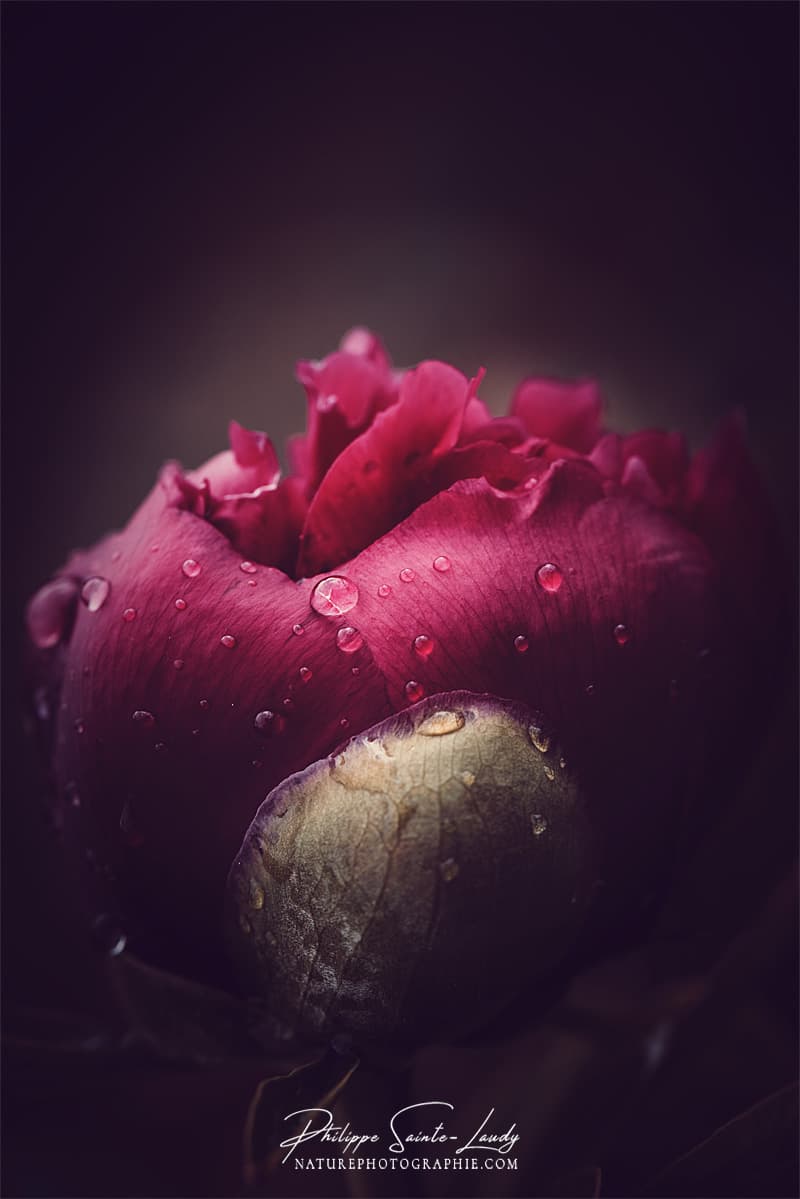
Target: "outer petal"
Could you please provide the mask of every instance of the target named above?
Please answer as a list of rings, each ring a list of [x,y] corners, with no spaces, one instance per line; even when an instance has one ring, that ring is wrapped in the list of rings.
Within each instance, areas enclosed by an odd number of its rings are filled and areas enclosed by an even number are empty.
[[[519,418],[532,435],[549,439],[580,453],[589,453],[599,438],[602,400],[599,388],[592,380],[573,383],[543,379],[528,379],[519,386],[512,400],[512,415]]]
[[[398,404],[378,416],[370,428],[339,454],[311,503],[303,532],[298,568],[299,574],[310,574],[344,562],[400,522],[429,494],[427,481],[434,464],[456,444],[469,395],[467,379],[453,368],[437,362],[424,363],[404,377]]]

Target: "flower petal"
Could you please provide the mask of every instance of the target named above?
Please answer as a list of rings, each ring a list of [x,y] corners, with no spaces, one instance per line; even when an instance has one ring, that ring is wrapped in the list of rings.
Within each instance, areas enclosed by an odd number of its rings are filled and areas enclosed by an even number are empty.
[[[599,438],[602,401],[599,389],[593,381],[568,382],[533,378],[525,381],[519,386],[512,400],[512,415],[519,418],[532,435],[549,439],[580,453],[589,453]]]

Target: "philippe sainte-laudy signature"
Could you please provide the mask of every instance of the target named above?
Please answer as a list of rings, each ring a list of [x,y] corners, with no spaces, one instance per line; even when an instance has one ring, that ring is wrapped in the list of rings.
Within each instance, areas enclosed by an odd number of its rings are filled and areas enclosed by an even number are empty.
[[[442,1109],[454,1112],[454,1104],[441,1100],[431,1100],[402,1107],[390,1117],[385,1134],[354,1131],[349,1122],[336,1126],[332,1111],[324,1108],[308,1108],[289,1113],[285,1120],[306,1116],[307,1120],[302,1130],[282,1141],[279,1147],[288,1150],[282,1160],[286,1162],[299,1146],[315,1140],[318,1144],[337,1145],[342,1154],[356,1154],[367,1146],[380,1144],[386,1134],[389,1139],[388,1152],[401,1155],[417,1150],[424,1145],[447,1146],[447,1150],[457,1156],[469,1151],[502,1154],[508,1154],[520,1140],[515,1121],[506,1129],[499,1129],[494,1107],[490,1108],[483,1120],[467,1138],[448,1132],[446,1125],[447,1115]]]

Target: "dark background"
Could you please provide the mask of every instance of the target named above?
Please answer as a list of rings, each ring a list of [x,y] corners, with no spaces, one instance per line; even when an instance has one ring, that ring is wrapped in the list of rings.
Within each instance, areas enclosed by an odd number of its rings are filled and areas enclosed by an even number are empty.
[[[498,412],[525,372],[595,375],[607,390],[610,420],[622,429],[649,424],[681,427],[697,445],[733,404],[746,408],[754,451],[781,513],[789,548],[795,545],[797,430],[797,7],[764,4],[5,4],[3,11],[3,580],[6,684],[5,925],[6,992],[16,1001],[57,1003],[79,989],[55,946],[68,936],[53,912],[63,901],[47,889],[53,859],[41,858],[18,747],[20,611],[27,596],[69,553],[127,519],[168,456],[193,465],[223,446],[229,417],[270,432],[277,444],[303,424],[304,395],[291,376],[296,358],[322,356],[351,324],[368,323],[384,336],[398,364],[440,356],[469,373],[486,364],[485,396]],[[37,1137],[23,1121],[13,1132],[24,1147],[11,1185],[44,1194],[89,1186],[80,1150],[61,1147],[61,1167],[30,1180]],[[771,786],[794,786],[793,764],[785,755]]]

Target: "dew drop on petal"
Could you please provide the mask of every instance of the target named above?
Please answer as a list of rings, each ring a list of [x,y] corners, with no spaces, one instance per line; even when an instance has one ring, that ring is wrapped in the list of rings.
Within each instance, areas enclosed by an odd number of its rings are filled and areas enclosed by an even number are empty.
[[[310,682],[313,676],[311,669],[305,666],[301,666],[299,670],[299,677],[304,684]]]
[[[514,647],[518,653],[523,654],[527,652],[529,648],[529,642],[527,637],[523,635],[518,635],[514,640]]]
[[[475,776],[473,772],[468,770],[461,772],[460,778],[463,784],[467,787],[471,787],[475,782]]]
[[[450,559],[444,555],[440,555],[435,558],[433,562],[433,569],[442,574],[450,570],[451,564]]]
[[[127,940],[126,935],[110,915],[102,914],[93,921],[92,928],[92,937],[99,951],[113,957],[120,955],[126,948]]]
[[[562,770],[567,768],[567,763],[566,758],[562,755],[559,759],[559,766]]]
[[[424,659],[430,656],[435,648],[435,643],[434,639],[422,633],[414,639],[413,646],[414,650],[418,656]]]
[[[305,631],[303,625],[299,623],[295,623],[292,627],[292,633],[296,636],[302,636]]]
[[[32,641],[40,649],[51,648],[59,643],[65,635],[72,616],[78,593],[77,583],[73,579],[60,578],[45,584],[36,594],[29,605],[26,614],[28,631]]]
[[[154,747],[156,752],[161,753],[166,750],[166,744],[163,742],[157,742]]]
[[[439,871],[443,881],[448,883],[453,881],[457,877],[460,868],[457,862],[452,858],[447,858],[439,864]]]
[[[343,652],[349,654],[357,652],[364,645],[364,639],[362,634],[357,630],[350,626],[344,626],[337,631],[336,638],[336,644],[338,649]]]
[[[547,829],[548,825],[547,819],[542,814],[531,814],[531,826],[533,835],[537,837],[543,835]]]
[[[338,396],[335,394],[323,395],[317,397],[316,404],[317,410],[322,413],[326,413],[334,409],[338,403]]]
[[[313,609],[323,616],[333,617],[347,613],[358,603],[359,593],[357,586],[350,580],[342,576],[331,576],[324,579],[317,584],[312,593],[310,602]]]
[[[209,708],[209,700],[204,698],[199,701],[199,705],[201,709],[206,710]]]
[[[187,605],[186,601],[182,598],[177,598],[174,603],[175,608],[180,611],[186,610]]]
[[[153,714],[146,710],[137,710],[133,712],[132,717],[133,721],[143,727],[152,727],[155,723],[155,718]]]
[[[229,634],[225,634],[220,639],[220,644],[227,649],[234,649],[237,643],[235,637]]]
[[[588,683],[585,688],[585,694],[590,697],[594,696],[596,692],[596,686],[592,683]]]
[[[256,580],[252,578],[246,579],[246,585],[252,588],[257,586]]]
[[[74,723],[74,727],[75,731],[78,735],[82,735],[86,732],[86,727],[85,723],[82,719],[78,719]]]
[[[409,680],[405,685],[404,689],[407,697],[412,704],[418,702],[425,697],[424,687],[418,682],[414,680]]]
[[[352,675],[357,676],[360,674],[360,668],[357,666],[352,666],[351,671]]]
[[[389,597],[392,593],[392,589],[390,585],[386,584],[383,584],[378,587],[377,593],[378,597],[383,598]]]
[[[192,736],[199,737],[202,731],[198,728],[196,728],[192,730]]]
[[[251,762],[251,766],[256,769],[259,769],[263,767],[263,763],[261,759],[253,759]]]
[[[401,570],[399,576],[400,580],[405,583],[410,583],[414,581],[416,577],[416,572],[411,568],[406,567]]]
[[[543,753],[547,753],[550,747],[551,741],[551,734],[538,725],[530,725],[528,730],[530,739],[536,749]]]
[[[86,580],[81,589],[81,599],[88,611],[93,613],[101,609],[107,600],[111,590],[111,584],[107,579],[95,576]]]
[[[173,666],[176,671],[182,670],[185,664],[183,659],[178,658],[173,661]]]
[[[258,568],[254,563],[248,560],[245,560],[240,563],[240,570],[247,574],[255,574]]]
[[[622,624],[617,624],[613,630],[614,639],[619,646],[624,646],[630,639],[630,632],[626,625]]]
[[[122,614],[122,620],[127,623],[131,622],[136,618],[137,612],[135,608],[129,607],[124,610]]]
[[[202,568],[199,562],[190,558],[184,561],[181,568],[183,573],[187,578],[192,579],[196,578],[201,572]]]
[[[424,719],[417,728],[417,733],[424,736],[442,736],[456,732],[465,726],[465,716],[461,711],[440,710],[433,713]]]
[[[283,699],[282,705],[287,712],[290,712],[294,710],[295,706],[294,701],[288,697]]]
[[[545,764],[544,769],[545,776],[551,781],[554,781],[555,777],[555,772],[551,766]]]
[[[552,563],[546,563],[539,567],[536,574],[537,581],[544,590],[550,593],[554,593],[558,591],[561,586],[563,579],[562,573],[558,566]]]
[[[339,723],[342,728],[345,729],[349,727],[349,722],[348,718],[344,717],[340,719]]]

